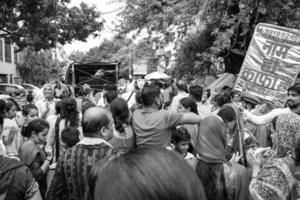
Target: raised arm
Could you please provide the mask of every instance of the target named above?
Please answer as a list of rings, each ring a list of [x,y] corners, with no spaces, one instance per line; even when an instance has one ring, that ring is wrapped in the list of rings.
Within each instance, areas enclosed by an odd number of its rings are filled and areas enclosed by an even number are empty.
[[[273,119],[280,115],[281,114],[289,112],[289,110],[287,109],[277,108],[279,109],[275,109],[264,115],[258,116],[253,114],[246,110],[243,111],[243,116],[245,120],[249,121],[254,124],[259,126],[260,125],[265,125],[271,123]]]
[[[181,124],[199,124],[201,122],[201,118],[200,116],[190,112],[191,113],[183,113],[182,116],[181,120]]]

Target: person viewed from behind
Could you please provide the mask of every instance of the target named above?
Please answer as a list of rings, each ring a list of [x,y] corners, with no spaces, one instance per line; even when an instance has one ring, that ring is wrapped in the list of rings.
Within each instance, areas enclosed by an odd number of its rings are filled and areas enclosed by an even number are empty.
[[[60,156],[63,155],[66,150],[66,147],[64,143],[62,143],[61,138],[61,133],[64,128],[68,127],[72,127],[77,128],[81,127],[81,115],[78,113],[77,108],[77,103],[75,99],[71,97],[65,97],[62,101],[62,110],[61,115],[58,116],[55,121],[51,121],[50,125],[49,134],[47,140],[47,147],[53,151],[54,149],[55,155],[55,161],[57,161]]]
[[[110,110],[112,114],[112,116],[114,120],[114,131],[113,138],[109,141],[115,149],[124,148],[134,148],[135,146],[135,140],[134,133],[132,127],[129,122],[130,112],[128,108],[127,103],[124,99],[120,98],[115,98],[110,105]]]
[[[203,119],[200,126],[196,146],[196,151],[198,155],[198,162],[196,167],[196,171],[200,179],[202,180],[206,194],[208,200],[243,200],[248,200],[248,180],[246,168],[243,166],[238,164],[234,161],[235,155],[230,163],[226,158],[226,148],[227,144],[226,137],[226,126],[224,122],[220,117],[213,115],[214,116],[209,116]]]
[[[133,127],[136,137],[137,147],[166,147],[170,145],[172,128],[174,128],[178,125],[185,124],[196,124],[200,123],[200,117],[193,113],[179,113],[165,110],[161,110],[163,102],[161,98],[160,91],[158,87],[153,85],[149,85],[144,87],[142,91],[142,99],[144,106],[144,108],[137,110],[133,113],[132,120]]]
[[[51,161],[53,156],[51,151],[45,151],[40,147],[45,145],[47,136],[49,129],[49,123],[42,119],[35,119],[30,122],[26,128],[25,133],[29,136],[28,140],[23,143],[20,151],[20,155],[21,161],[25,163],[31,171],[34,177],[39,184],[40,190],[43,197],[45,197],[47,185],[46,184],[46,175]]]
[[[186,128],[182,127],[181,127],[173,130],[172,134],[172,138],[171,140],[174,147],[174,150],[184,157],[184,158],[195,170],[196,164],[196,157],[192,154],[188,152],[188,150],[190,146],[191,141],[191,137]]]
[[[212,105],[208,102],[206,102],[203,98],[202,100],[203,92],[203,88],[199,85],[191,85],[189,89],[190,95],[190,97],[194,99],[196,101],[198,113],[203,118],[209,116],[211,113],[211,109]]]
[[[172,102],[170,106],[170,109],[174,112],[176,112],[177,111],[180,99],[185,98],[183,97],[187,97],[190,95],[185,91],[187,91],[187,87],[185,82],[181,80],[178,80],[176,83],[177,95],[173,97]]]
[[[44,99],[42,99],[38,101],[37,100],[35,105],[38,107],[39,114],[39,118],[40,117],[44,119],[47,120],[48,117],[52,115],[55,115],[55,105],[57,101],[59,101],[60,100],[54,98],[54,89],[52,85],[48,83],[43,86],[43,89]]]
[[[106,162],[98,163],[91,173],[90,184],[93,200],[148,200],[205,200],[206,198],[203,189],[202,183],[190,166],[181,158],[173,152],[161,148],[155,149],[141,149],[133,150],[121,155],[113,157]]]
[[[0,196],[1,200],[41,200],[42,198],[39,190],[39,186],[32,174],[30,170],[21,162],[15,159],[10,158],[3,156],[5,155],[0,155]],[[3,116],[0,115],[0,136],[3,129],[3,120],[4,122]]]
[[[230,103],[230,99],[228,95],[226,93],[222,92],[218,94],[214,97],[213,102],[213,106],[211,110],[213,114],[217,114],[220,109],[224,105]]]
[[[259,148],[251,150],[247,153],[247,159],[249,164],[252,168],[252,179],[249,187],[250,193],[253,199],[263,199],[267,200],[280,199],[299,199],[300,195],[298,191],[299,172],[300,168],[299,164],[300,162],[300,139],[299,135],[300,131],[300,117],[293,113],[286,113],[278,116],[274,123],[275,125],[275,144],[274,146],[275,152],[268,148]]]
[[[73,127],[67,127],[62,131],[61,135],[61,139],[64,144],[66,144],[66,149],[72,148],[74,146],[80,141],[80,133],[78,129]]]
[[[57,164],[53,180],[47,194],[47,200],[67,200],[71,199],[76,200],[90,200],[90,191],[88,185],[88,180],[89,172],[96,162],[106,159],[110,154],[112,150],[112,146],[107,141],[113,137],[113,120],[110,112],[103,108],[99,107],[92,107],[85,111],[82,122],[82,126],[84,137],[82,140],[70,149],[63,155],[61,157]]]
[[[106,108],[109,109],[110,109],[110,105],[112,101],[118,97],[117,90],[111,90],[107,91],[104,95],[104,103]]]
[[[242,114],[239,109],[238,107],[237,107],[233,104],[226,104],[221,108],[217,114],[218,118],[219,116],[225,124],[227,131],[226,129],[227,139],[227,158],[231,158],[233,154],[238,153],[242,154],[244,158],[240,161],[244,164],[246,164],[245,156],[248,149],[257,146],[257,141],[255,137],[250,133],[249,132],[245,132],[243,119]]]

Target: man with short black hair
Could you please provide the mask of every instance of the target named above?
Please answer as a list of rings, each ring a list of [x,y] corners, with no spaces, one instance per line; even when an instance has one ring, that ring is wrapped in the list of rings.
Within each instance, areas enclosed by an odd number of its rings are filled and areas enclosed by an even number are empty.
[[[202,118],[204,118],[212,114],[211,110],[212,106],[210,103],[206,102],[202,102],[203,90],[203,88],[199,85],[191,85],[189,89],[190,95],[190,97],[194,99],[196,101],[198,113]]]
[[[91,107],[84,112],[82,123],[82,126],[84,138],[72,148],[68,150],[59,162],[56,168],[55,174],[49,190],[46,199],[51,200],[62,199],[85,200],[90,199],[90,193],[88,183],[89,172],[96,162],[107,158],[111,154],[112,146],[107,141],[111,139],[113,135],[113,120],[110,112],[103,108],[99,107]]]
[[[145,107],[141,109],[136,110],[133,114],[132,119],[133,128],[136,134],[137,147],[166,147],[170,145],[171,135],[171,129],[181,124],[195,124],[200,123],[201,118],[197,115],[193,113],[179,113],[167,110],[161,110],[163,102],[160,90],[157,86],[153,85],[143,87],[142,94],[142,100]]]
[[[172,104],[171,102],[170,108],[172,111],[177,112],[178,107],[179,103],[179,101],[183,98],[190,96],[188,95],[190,94],[186,93],[187,89],[186,83],[183,81],[182,80],[178,80],[176,83],[177,95],[173,97]]]
[[[286,104],[286,108],[280,108],[274,109],[268,113],[264,115],[260,116],[256,116],[251,114],[250,112],[244,111],[244,118],[249,121],[256,125],[263,125],[271,123],[273,119],[281,114],[286,113],[290,113],[292,112],[297,114],[300,115],[300,84],[296,84],[288,88],[288,94]]]

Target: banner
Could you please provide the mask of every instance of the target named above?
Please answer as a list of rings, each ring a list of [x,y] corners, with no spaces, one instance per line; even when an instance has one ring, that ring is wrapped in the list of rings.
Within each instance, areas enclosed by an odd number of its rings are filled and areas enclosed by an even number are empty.
[[[296,79],[300,68],[300,30],[286,28],[269,24],[260,23],[256,27],[240,72],[235,85],[235,89],[242,92],[247,92],[257,96],[260,98],[279,104],[283,105],[286,99],[288,87],[292,85]]]

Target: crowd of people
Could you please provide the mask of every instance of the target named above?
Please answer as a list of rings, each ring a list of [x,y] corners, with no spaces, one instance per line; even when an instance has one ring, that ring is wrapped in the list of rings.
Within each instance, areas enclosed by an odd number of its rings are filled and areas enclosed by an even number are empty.
[[[226,86],[216,93],[204,88],[200,85],[187,85],[182,79],[169,84],[153,82],[149,83],[136,83],[126,87],[118,87],[114,85],[105,85],[102,91],[95,94],[87,84],[75,92],[57,82],[56,85],[45,84],[41,90],[29,98],[27,103],[19,111],[12,100],[0,100],[0,200],[39,199],[56,200],[60,199],[85,200],[93,199],[114,200],[137,199],[186,200],[202,199],[215,200],[260,200],[287,199],[292,200],[300,198],[299,178],[300,170],[300,84],[296,84],[288,88],[286,106],[281,108],[263,101],[255,96],[248,93],[236,91]]]

